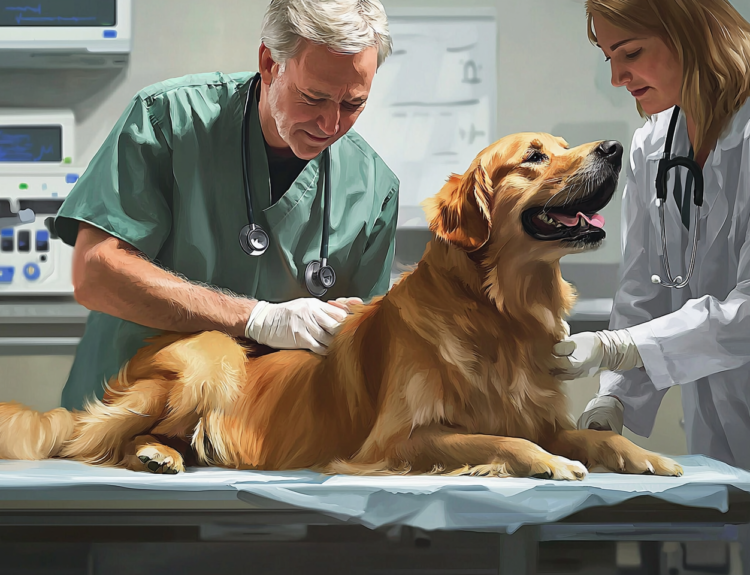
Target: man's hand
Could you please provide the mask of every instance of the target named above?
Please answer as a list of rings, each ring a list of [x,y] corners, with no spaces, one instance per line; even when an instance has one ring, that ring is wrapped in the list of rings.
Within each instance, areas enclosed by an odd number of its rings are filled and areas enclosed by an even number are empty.
[[[627,329],[611,331],[584,332],[567,337],[553,346],[554,362],[553,373],[561,379],[568,380],[594,376],[599,372],[605,370],[625,371],[643,365],[636,346]]]
[[[349,313],[352,313],[351,306],[356,305],[360,305],[364,303],[360,298],[354,297],[349,298],[339,298],[335,300],[328,300],[328,303],[339,308],[343,309]]]
[[[623,415],[624,409],[622,404],[615,396],[598,396],[589,402],[578,421],[577,425],[578,429],[585,429],[606,430],[613,431],[621,435],[623,427]]]
[[[246,337],[266,346],[278,349],[307,349],[324,356],[327,352],[327,348],[348,314],[343,307],[322,302],[314,298],[300,298],[287,302],[275,304],[264,301],[258,301],[249,317],[245,331]]]

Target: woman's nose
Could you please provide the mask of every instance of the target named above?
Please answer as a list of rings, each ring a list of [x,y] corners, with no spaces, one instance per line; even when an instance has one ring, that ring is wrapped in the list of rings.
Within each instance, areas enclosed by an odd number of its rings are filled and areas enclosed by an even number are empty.
[[[619,87],[625,85],[632,77],[625,67],[623,67],[614,63],[611,63],[611,84],[615,87]]]

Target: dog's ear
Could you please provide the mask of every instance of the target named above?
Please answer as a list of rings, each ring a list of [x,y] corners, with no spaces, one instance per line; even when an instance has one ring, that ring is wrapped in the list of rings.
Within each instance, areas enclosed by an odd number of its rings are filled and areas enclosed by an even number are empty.
[[[461,176],[452,174],[438,194],[422,203],[431,231],[444,240],[468,252],[474,251],[482,247],[489,239],[491,227],[491,212],[493,184],[480,162],[474,169]]]

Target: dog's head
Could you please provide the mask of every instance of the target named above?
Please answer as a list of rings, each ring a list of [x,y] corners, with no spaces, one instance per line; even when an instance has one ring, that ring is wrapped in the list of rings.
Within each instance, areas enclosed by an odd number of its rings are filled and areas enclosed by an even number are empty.
[[[568,253],[592,249],[599,246],[605,236],[603,218],[597,213],[608,204],[616,190],[622,159],[623,146],[617,141],[601,141],[570,148],[563,139],[542,133],[520,133],[503,138],[481,152],[463,176],[452,175],[438,194],[423,204],[433,234],[466,252],[474,252],[494,242],[496,249],[524,250],[533,259],[554,260]]]

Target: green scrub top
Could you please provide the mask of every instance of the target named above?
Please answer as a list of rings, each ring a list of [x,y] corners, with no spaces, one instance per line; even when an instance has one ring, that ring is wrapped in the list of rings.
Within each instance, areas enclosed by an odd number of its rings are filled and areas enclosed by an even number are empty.
[[[266,152],[256,102],[252,97],[249,145],[253,211],[256,222],[268,232],[271,245],[263,256],[248,256],[239,245],[239,230],[248,223],[241,158],[241,130],[245,97],[254,73],[209,73],[173,79],[147,87],[136,95],[62,205],[54,224],[63,242],[74,246],[80,220],[131,244],[154,262],[191,280],[227,289],[237,294],[271,302],[280,302],[310,296],[303,279],[307,263],[320,257],[323,217],[323,181],[319,176],[322,154],[310,160],[285,194],[272,206]],[[337,275],[336,285],[322,298],[357,297],[367,300],[387,292],[395,245],[399,180],[359,134],[351,130],[331,146],[331,188],[329,260]],[[61,398],[63,407],[82,410],[86,399],[103,396],[104,385],[158,331],[92,310]]]

